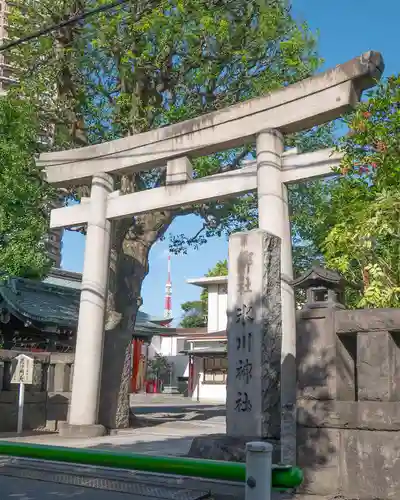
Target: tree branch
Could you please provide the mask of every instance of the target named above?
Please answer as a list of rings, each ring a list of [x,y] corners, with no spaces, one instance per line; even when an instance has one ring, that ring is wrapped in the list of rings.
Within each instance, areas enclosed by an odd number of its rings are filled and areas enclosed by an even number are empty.
[[[206,222],[205,224],[204,222],[203,225],[194,236],[188,239],[187,242],[189,245],[195,242],[200,235],[206,230],[207,226]]]

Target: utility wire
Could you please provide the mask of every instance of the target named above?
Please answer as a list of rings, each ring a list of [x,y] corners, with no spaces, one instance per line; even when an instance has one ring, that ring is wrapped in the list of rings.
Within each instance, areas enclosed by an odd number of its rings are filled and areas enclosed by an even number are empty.
[[[32,40],[56,30],[66,26],[70,25],[94,15],[112,9],[121,5],[128,2],[130,0],[118,0],[114,2],[83,13],[72,17],[67,20],[51,26],[42,29],[31,34],[27,36],[10,42],[2,45],[0,45],[0,53],[11,48]]]

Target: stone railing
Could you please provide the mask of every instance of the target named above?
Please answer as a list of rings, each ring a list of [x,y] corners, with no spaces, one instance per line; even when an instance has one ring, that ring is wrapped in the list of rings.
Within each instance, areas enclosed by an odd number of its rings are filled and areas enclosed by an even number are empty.
[[[61,353],[25,353],[35,358],[34,377],[34,384],[26,386],[25,395],[24,430],[42,429],[57,430],[59,423],[67,420],[72,381],[74,355]],[[18,384],[11,384],[11,360],[22,352],[0,350],[0,432],[15,431],[17,427]]]
[[[325,495],[342,495],[346,498],[375,499],[397,498],[400,490],[400,375],[400,310],[345,310],[334,304],[323,304],[319,307],[314,303],[311,308],[306,306],[297,313],[297,346],[298,464],[305,469],[304,489],[310,493]]]

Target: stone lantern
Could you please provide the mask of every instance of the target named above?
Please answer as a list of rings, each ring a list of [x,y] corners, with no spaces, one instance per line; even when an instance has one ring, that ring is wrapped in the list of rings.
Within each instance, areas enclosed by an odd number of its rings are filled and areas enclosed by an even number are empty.
[[[316,308],[333,307],[345,309],[344,300],[344,291],[346,282],[339,273],[333,270],[328,269],[316,264],[298,278],[290,282],[294,288],[302,289],[306,291],[306,300],[303,308]]]

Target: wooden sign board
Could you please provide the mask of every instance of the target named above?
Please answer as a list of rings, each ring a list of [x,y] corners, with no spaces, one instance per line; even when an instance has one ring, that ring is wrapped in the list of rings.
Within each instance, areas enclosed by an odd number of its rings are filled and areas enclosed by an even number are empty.
[[[34,360],[32,357],[22,354],[21,354],[15,358],[12,363],[12,373],[11,384],[33,384],[34,364]]]

